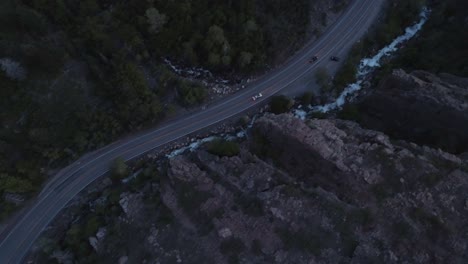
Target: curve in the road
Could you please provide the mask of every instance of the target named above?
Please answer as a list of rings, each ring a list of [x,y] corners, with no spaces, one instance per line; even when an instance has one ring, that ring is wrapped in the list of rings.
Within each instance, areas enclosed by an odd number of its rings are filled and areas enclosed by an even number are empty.
[[[38,200],[13,228],[9,232],[0,245],[0,263],[19,263],[42,231],[74,196],[99,177],[106,173],[112,161],[117,157],[122,157],[126,160],[132,159],[149,151],[199,130],[220,122],[245,111],[255,105],[264,102],[269,97],[279,92],[300,78],[328,60],[328,56],[334,52],[339,47],[352,45],[363,33],[374,19],[380,8],[382,0],[355,0],[338,21],[315,43],[310,42],[298,53],[294,56],[280,69],[272,71],[261,79],[250,84],[248,89],[243,90],[224,100],[215,103],[205,110],[173,122],[142,135],[136,137],[118,141],[102,149],[85,156],[59,173],[55,180],[50,183],[38,198]],[[250,101],[251,95],[262,91],[265,96],[256,101]],[[320,56],[319,60],[312,65],[307,62],[309,57],[316,54]]]

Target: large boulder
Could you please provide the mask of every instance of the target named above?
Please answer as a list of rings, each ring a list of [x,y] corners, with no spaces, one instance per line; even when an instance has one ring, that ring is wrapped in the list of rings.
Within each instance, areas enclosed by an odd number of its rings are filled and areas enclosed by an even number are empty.
[[[134,220],[139,216],[143,206],[142,195],[143,194],[137,193],[133,193],[125,192],[120,195],[120,198],[119,203],[126,216],[127,216],[129,220]]]

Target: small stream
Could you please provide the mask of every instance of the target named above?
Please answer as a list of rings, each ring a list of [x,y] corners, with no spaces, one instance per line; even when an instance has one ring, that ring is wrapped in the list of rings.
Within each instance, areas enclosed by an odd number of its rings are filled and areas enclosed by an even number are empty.
[[[379,50],[377,54],[371,58],[363,58],[360,62],[356,76],[356,82],[348,85],[340,95],[334,102],[328,104],[315,106],[309,106],[304,109],[301,107],[295,111],[295,115],[303,120],[309,112],[319,112],[326,113],[333,110],[339,109],[346,103],[347,99],[351,100],[353,95],[358,91],[362,89],[362,85],[365,78],[377,68],[379,69],[382,58],[386,57],[397,51],[401,44],[415,36],[421,29],[426,22],[430,14],[430,10],[424,7],[420,13],[420,20],[415,24],[406,28],[404,34],[399,36],[393,40],[390,44]]]
[[[381,49],[376,55],[371,58],[365,58],[361,60],[356,77],[357,81],[354,83],[347,86],[339,97],[332,103],[316,106],[309,106],[304,109],[300,106],[294,111],[296,116],[302,119],[306,117],[308,112],[320,112],[325,113],[340,108],[345,104],[346,100],[349,96],[354,94],[362,88],[363,81],[367,75],[380,66],[381,59],[397,51],[400,44],[414,37],[419,30],[420,30],[427,20],[430,12],[428,8],[423,8],[420,14],[420,18],[419,22],[405,29],[405,33],[395,39],[388,45]],[[172,158],[181,154],[187,151],[194,151],[201,145],[219,138],[223,138],[227,140],[234,140],[238,138],[242,138],[246,136],[246,132],[253,124],[257,116],[254,116],[246,129],[237,132],[233,134],[221,134],[218,136],[211,136],[197,140],[184,147],[177,149],[166,155],[167,158]],[[201,69],[191,69],[184,73],[192,77],[197,77],[205,75],[209,76],[212,74],[207,71],[200,68]],[[182,75],[182,70],[173,65],[168,59],[166,63],[171,66],[173,70]]]
[[[237,139],[246,137],[246,133],[248,129],[250,129],[253,125],[255,121],[257,116],[255,114],[251,120],[247,126],[247,127],[243,129],[229,134],[223,133],[216,136],[211,136],[196,140],[188,145],[178,149],[173,150],[172,152],[166,155],[166,157],[170,159],[183,153],[186,151],[194,152],[199,146],[205,143],[210,142],[216,139],[224,139],[230,141],[236,140]]]

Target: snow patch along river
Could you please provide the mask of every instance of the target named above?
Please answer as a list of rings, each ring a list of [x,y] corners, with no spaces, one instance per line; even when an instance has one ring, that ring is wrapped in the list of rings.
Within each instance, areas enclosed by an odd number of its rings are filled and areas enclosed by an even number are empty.
[[[381,59],[392,54],[394,52],[398,50],[399,45],[415,36],[417,32],[421,30],[422,27],[426,22],[431,11],[425,7],[424,7],[420,13],[420,20],[415,24],[405,29],[405,33],[399,36],[388,45],[381,49],[376,55],[371,58],[365,58],[361,60],[356,77],[357,81],[355,83],[349,84],[335,101],[328,104],[316,106],[310,106],[307,108],[313,112],[320,112],[325,113],[336,109],[340,109],[345,103],[347,99],[361,89],[364,78],[376,68],[381,67],[380,63]],[[305,119],[307,112],[301,108],[295,110],[295,114],[298,118]]]

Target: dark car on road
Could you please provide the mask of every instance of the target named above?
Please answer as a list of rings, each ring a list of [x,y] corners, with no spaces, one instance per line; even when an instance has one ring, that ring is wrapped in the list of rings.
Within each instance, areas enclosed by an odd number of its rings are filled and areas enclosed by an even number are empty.
[[[309,61],[309,63],[312,63],[318,60],[318,57],[317,56],[313,56]]]
[[[330,60],[335,61],[339,61],[340,59],[339,58],[335,56],[331,56],[330,59]]]

